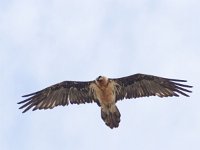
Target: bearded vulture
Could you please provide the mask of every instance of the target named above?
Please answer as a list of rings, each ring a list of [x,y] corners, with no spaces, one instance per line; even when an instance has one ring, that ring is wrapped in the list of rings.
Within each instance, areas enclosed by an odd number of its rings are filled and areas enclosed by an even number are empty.
[[[95,102],[101,109],[101,117],[107,126],[109,126],[111,129],[119,127],[120,117],[121,115],[116,105],[117,101],[125,99],[129,99],[141,97],[157,96],[162,98],[163,97],[169,97],[182,95],[188,97],[190,96],[187,94],[193,92],[188,88],[192,88],[192,86],[183,84],[181,84],[187,80],[172,79],[155,76],[151,75],[141,74],[136,74],[120,78],[108,78],[104,76],[98,76],[95,80],[91,81],[64,81],[54,85],[48,87],[42,90],[23,96],[28,98],[18,103],[19,104],[24,104],[18,109],[24,109],[23,113],[27,111],[32,108],[33,111],[39,109],[51,109],[55,107],[60,105],[64,106],[69,104],[82,104]]]

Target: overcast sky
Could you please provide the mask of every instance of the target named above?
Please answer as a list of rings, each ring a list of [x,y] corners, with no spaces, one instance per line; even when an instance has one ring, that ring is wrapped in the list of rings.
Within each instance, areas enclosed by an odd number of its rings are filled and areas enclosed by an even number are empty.
[[[104,150],[108,149],[121,150],[129,149],[134,150],[200,150],[200,94],[199,90],[200,64],[200,2],[196,0],[55,0],[0,0],[0,7],[0,122],[0,150],[7,150],[74,150],[78,149],[85,150]],[[172,78],[185,79],[194,87],[190,98],[183,97],[175,98],[163,98],[151,97],[120,101],[117,105],[122,115],[119,128],[112,130],[105,125],[100,116],[100,109],[96,104],[78,105],[72,105],[65,107],[57,107],[52,110],[29,112],[22,114],[16,103],[22,100],[21,96],[41,89],[53,84],[66,80],[92,80],[101,74],[110,77],[121,77],[137,73],[143,73]]]

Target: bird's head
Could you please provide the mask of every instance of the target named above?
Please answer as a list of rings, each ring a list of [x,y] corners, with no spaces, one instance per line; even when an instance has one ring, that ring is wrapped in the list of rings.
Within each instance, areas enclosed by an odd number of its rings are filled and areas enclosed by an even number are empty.
[[[99,76],[95,79],[98,81],[102,81],[103,80],[103,76]]]
[[[96,79],[96,81],[100,84],[107,84],[108,80],[108,78],[104,76],[98,76]]]

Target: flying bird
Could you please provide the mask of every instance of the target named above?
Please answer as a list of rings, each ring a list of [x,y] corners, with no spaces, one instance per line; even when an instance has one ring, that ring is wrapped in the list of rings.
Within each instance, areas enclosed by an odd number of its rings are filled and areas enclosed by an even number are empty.
[[[137,74],[119,78],[108,78],[104,76],[98,76],[95,80],[89,81],[64,81],[48,87],[42,90],[27,95],[21,96],[28,98],[18,103],[23,105],[18,109],[24,109],[23,113],[30,109],[34,110],[41,109],[51,109],[55,107],[60,105],[65,106],[69,104],[75,104],[96,103],[101,109],[101,117],[105,124],[111,128],[111,129],[119,127],[120,119],[121,115],[116,105],[119,100],[136,98],[143,97],[156,96],[161,97],[169,97],[182,95],[188,97],[190,96],[188,94],[193,91],[189,90],[193,86],[182,84],[187,80],[172,79],[155,76],[151,75],[143,74]]]

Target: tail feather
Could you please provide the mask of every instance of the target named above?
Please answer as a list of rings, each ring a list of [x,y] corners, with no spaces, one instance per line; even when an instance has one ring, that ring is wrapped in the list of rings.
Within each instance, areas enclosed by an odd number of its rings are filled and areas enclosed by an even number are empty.
[[[112,109],[105,109],[101,108],[101,117],[107,126],[109,126],[111,129],[116,128],[119,126],[120,121],[120,117],[121,115],[117,107],[115,106],[113,106]]]

